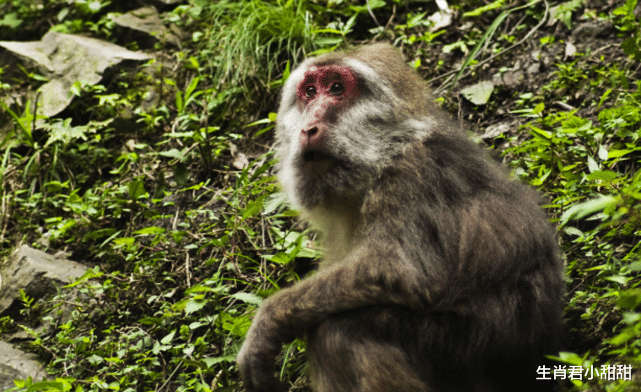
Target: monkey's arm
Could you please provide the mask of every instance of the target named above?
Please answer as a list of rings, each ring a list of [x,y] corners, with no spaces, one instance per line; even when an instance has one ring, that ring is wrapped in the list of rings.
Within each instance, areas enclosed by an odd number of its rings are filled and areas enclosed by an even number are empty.
[[[356,250],[348,260],[333,265],[304,280],[292,287],[281,291],[264,301],[257,313],[243,345],[237,357],[237,361],[247,389],[253,391],[274,391],[282,388],[274,377],[274,368],[275,358],[281,350],[283,344],[291,341],[332,314],[373,305],[397,305],[412,308],[423,308],[428,306],[432,293],[427,282],[420,278],[425,272],[414,271],[416,265],[405,260],[405,256],[388,251],[385,255],[383,250],[370,246],[366,249]]]

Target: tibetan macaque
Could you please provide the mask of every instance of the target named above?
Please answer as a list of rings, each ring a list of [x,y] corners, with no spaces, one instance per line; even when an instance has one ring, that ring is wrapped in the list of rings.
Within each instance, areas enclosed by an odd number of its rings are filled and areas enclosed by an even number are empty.
[[[554,386],[538,379],[537,368],[546,363],[543,355],[557,353],[564,287],[563,268],[555,235],[539,205],[536,192],[511,178],[435,106],[424,83],[393,46],[378,44],[343,53],[331,53],[307,60],[291,74],[283,89],[276,130],[279,177],[290,203],[324,236],[325,256],[317,273],[265,300],[255,317],[237,359],[246,389],[253,391],[276,391],[284,388],[275,378],[275,359],[284,344],[298,337],[308,339],[307,351],[313,390],[322,392],[499,391],[514,392],[553,390]]]

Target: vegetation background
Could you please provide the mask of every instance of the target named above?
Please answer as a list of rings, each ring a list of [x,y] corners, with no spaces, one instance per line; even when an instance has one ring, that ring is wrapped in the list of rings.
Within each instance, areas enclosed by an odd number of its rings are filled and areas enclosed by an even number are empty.
[[[566,348],[557,359],[560,366],[583,366],[583,372],[606,365],[632,365],[631,380],[569,379],[561,383],[562,390],[638,391],[641,365],[641,279],[641,169],[641,82],[641,24],[636,0],[501,1],[341,0],[187,0],[171,6],[152,1],[58,0],[0,0],[0,40],[36,41],[49,30],[98,38],[154,55],[145,65],[124,63],[113,68],[98,86],[75,85],[73,103],[54,119],[41,116],[23,97],[47,81],[36,69],[3,53],[0,57],[0,98],[0,130],[0,253],[4,259],[22,243],[90,265],[92,270],[75,284],[88,301],[75,302],[71,319],[62,323],[51,311],[68,301],[69,289],[49,299],[24,298],[20,317],[0,319],[0,334],[24,330],[31,337],[21,344],[48,362],[53,381],[15,380],[19,391],[241,391],[234,359],[257,305],[268,294],[297,281],[313,268],[317,254],[314,234],[296,222],[296,214],[284,205],[272,172],[274,161],[270,148],[279,88],[291,70],[303,57],[365,43],[385,40],[401,48],[409,62],[432,85],[442,105],[513,169],[514,175],[545,193],[549,216],[556,225],[567,263]],[[114,17],[146,5],[155,5],[180,39],[178,46],[160,39],[150,43],[130,37],[115,26]],[[308,391],[303,341],[287,346],[279,363],[281,376],[297,391]],[[431,18],[441,5],[441,18]],[[36,130],[35,118],[45,125]]]

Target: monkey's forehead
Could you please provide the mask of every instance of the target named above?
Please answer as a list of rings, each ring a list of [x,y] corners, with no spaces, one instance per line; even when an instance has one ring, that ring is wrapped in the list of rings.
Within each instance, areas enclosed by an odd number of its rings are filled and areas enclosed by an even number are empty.
[[[303,79],[304,82],[313,81],[328,84],[336,80],[342,80],[348,83],[356,83],[356,77],[353,71],[348,66],[340,64],[314,64],[307,69],[304,74]]]
[[[359,59],[341,56],[341,57],[334,56],[328,57],[322,57],[309,59],[305,61],[296,69],[292,73],[287,83],[296,85],[303,81],[308,79],[319,80],[342,78],[348,81],[353,80],[356,82],[359,80],[373,82],[384,82],[374,69],[371,66]]]

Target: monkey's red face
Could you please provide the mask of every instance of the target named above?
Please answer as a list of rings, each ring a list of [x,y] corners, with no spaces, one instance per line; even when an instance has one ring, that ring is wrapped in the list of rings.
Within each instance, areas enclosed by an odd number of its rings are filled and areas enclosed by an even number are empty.
[[[337,163],[336,157],[332,152],[332,136],[341,116],[341,114],[351,107],[360,94],[358,80],[350,68],[339,65],[311,66],[305,73],[303,79],[297,87],[297,106],[302,118],[299,134],[300,152],[304,163],[303,168],[311,175],[321,175],[332,169]]]
[[[381,77],[366,61],[329,55],[326,60],[309,59],[292,72],[284,87],[276,125],[277,155],[280,161],[278,174],[288,198],[294,206],[310,209],[324,203],[328,204],[338,200],[354,200],[364,197],[364,193],[377,174],[402,145],[396,139],[399,133],[406,132],[407,126],[391,126],[395,119],[395,103],[402,102],[392,89],[392,84]]]
[[[304,78],[298,86],[299,109],[304,109],[304,106],[308,105],[314,101],[326,97],[329,103],[339,106],[352,99],[358,97],[358,81],[355,75],[348,67],[340,65],[328,65],[324,66],[316,66],[312,67],[305,73]]]

